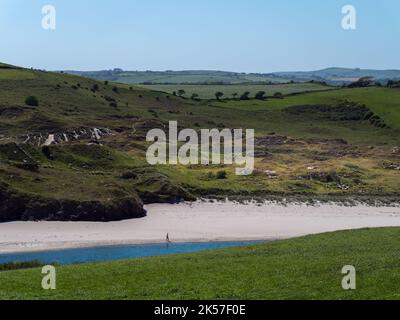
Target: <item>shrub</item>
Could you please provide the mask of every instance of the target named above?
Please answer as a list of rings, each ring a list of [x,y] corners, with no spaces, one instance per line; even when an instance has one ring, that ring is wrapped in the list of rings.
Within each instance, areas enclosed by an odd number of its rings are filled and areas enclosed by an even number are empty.
[[[249,100],[249,96],[250,92],[246,91],[248,92],[243,93],[240,98],[240,100]]]
[[[265,96],[266,92],[264,91],[260,91],[255,95],[255,99],[261,100],[265,100],[266,97]]]
[[[94,84],[92,87],[93,92],[94,91],[98,91],[99,89],[99,85],[98,84]]]
[[[109,102],[114,102],[117,101],[113,98],[109,96],[104,96],[104,99]]]
[[[39,101],[37,97],[33,96],[28,96],[25,100],[25,104],[29,106],[33,106],[35,107],[39,106]]]
[[[222,171],[218,171],[216,175],[216,178],[222,180],[222,179],[226,179],[227,177],[227,172],[223,170]]]
[[[123,173],[122,172],[121,178],[125,180],[136,179],[138,177],[137,173],[136,173],[132,171],[128,171]]]
[[[224,95],[224,93],[219,91],[215,93],[215,96],[217,100],[220,100]]]
[[[119,91],[118,87],[114,86],[112,89],[113,92],[118,93]]]
[[[39,261],[30,261],[26,262],[13,262],[0,264],[0,271],[18,270],[22,269],[26,269],[37,268],[43,266],[43,265],[44,264]]]
[[[274,98],[281,99],[283,98],[283,94],[281,92],[277,92],[274,94]]]
[[[45,156],[46,158],[50,160],[54,160],[54,157],[49,146],[43,146],[42,148],[42,152]]]

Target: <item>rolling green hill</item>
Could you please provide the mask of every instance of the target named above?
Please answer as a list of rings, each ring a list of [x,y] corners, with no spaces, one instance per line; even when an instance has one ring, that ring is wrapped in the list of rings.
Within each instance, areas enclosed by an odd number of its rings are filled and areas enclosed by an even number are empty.
[[[201,196],[207,197],[310,200],[314,199],[399,201],[400,138],[400,94],[398,89],[378,87],[328,90],[310,93],[310,84],[292,84],[281,86],[282,91],[296,94],[263,100],[193,100],[137,86],[95,80],[72,75],[34,70],[2,65],[0,69],[0,210],[0,221],[39,219],[62,220],[111,220],[144,216],[143,203],[188,200]],[[235,167],[227,165],[203,166],[149,166],[145,158],[146,144],[145,137],[150,128],[168,128],[168,121],[178,121],[180,128],[242,128],[255,129],[255,170],[251,176],[235,176]],[[29,96],[34,96],[37,103],[26,103]]]
[[[43,290],[40,286],[42,276],[40,268],[35,269],[0,272],[0,299],[142,299],[146,300],[159,299],[239,299],[247,300],[264,299],[280,300],[287,299],[304,299],[308,300],[321,299],[339,300],[348,299],[400,299],[398,288],[400,282],[399,245],[400,228],[383,228],[336,232],[244,247],[191,254],[178,255],[102,263],[57,267],[57,290]],[[347,265],[356,267],[356,277],[357,289],[345,291],[342,287],[342,268]]]
[[[287,97],[284,99],[270,99],[266,101],[259,101],[255,100],[249,101],[225,101],[218,106],[243,110],[263,111],[264,110],[282,110],[290,106],[311,104],[328,105],[337,104],[344,100],[351,101],[366,105],[374,112],[385,119],[388,124],[394,128],[400,129],[400,90],[395,89],[372,87],[367,88],[341,89],[328,92],[315,92]]]
[[[240,73],[220,71],[125,71],[120,69],[97,71],[65,71],[68,73],[100,80],[106,80],[130,84],[215,84],[237,84],[261,82],[264,83],[270,82],[274,83],[303,82],[315,81],[338,85],[355,81],[362,77],[372,77],[375,81],[379,81],[385,83],[389,80],[400,80],[400,70],[377,70],[341,68],[328,68],[322,70],[299,72],[252,73]]]
[[[280,77],[284,79],[290,79],[296,81],[322,80],[331,83],[348,83],[356,80],[362,77],[371,77],[378,81],[385,82],[391,79],[400,79],[400,70],[380,70],[352,68],[328,68],[321,70],[316,71],[300,72],[278,72],[273,74],[277,77]]]

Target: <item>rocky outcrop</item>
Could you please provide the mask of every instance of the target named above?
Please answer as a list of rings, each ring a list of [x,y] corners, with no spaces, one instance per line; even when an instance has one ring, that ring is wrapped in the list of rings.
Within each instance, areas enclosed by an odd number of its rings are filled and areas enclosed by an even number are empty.
[[[23,143],[28,144],[35,146],[47,146],[55,144],[65,143],[65,142],[89,139],[99,141],[102,137],[112,135],[112,131],[107,128],[78,128],[76,129],[70,129],[65,131],[53,133],[29,133],[20,137],[20,139]]]
[[[32,221],[36,220],[51,221],[116,221],[120,220],[145,217],[146,215],[141,199],[136,195],[129,196],[105,202],[101,201],[81,201],[65,199],[50,199],[34,195],[19,193],[10,189],[6,184],[0,184],[0,222],[19,221]]]

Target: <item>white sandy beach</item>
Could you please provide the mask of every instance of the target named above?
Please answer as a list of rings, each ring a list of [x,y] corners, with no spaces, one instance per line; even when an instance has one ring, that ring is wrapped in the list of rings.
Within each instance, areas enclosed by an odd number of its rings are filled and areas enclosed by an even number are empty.
[[[184,203],[176,205],[156,204],[147,206],[148,214],[146,218],[107,223],[69,222],[17,222],[0,224],[0,253],[30,251],[103,245],[122,244],[155,243],[164,242],[167,232],[173,242],[240,240],[262,240],[279,239],[332,231],[370,227],[400,226],[400,207],[371,207],[363,205],[348,207],[331,204],[322,204],[317,206],[293,205],[285,206],[271,203],[262,205],[254,204],[240,204],[229,202],[210,203],[206,202],[197,202],[192,204]]]

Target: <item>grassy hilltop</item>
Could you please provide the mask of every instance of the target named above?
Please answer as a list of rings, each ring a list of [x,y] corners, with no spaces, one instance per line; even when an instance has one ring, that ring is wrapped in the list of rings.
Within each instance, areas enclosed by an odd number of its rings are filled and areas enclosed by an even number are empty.
[[[245,198],[334,199],[340,200],[353,199],[398,201],[400,186],[400,90],[395,88],[375,87],[349,89],[323,86],[324,91],[310,92],[311,83],[299,89],[299,84],[286,84],[281,97],[269,97],[274,92],[266,87],[268,98],[263,100],[248,99],[209,100],[181,98],[168,93],[124,84],[93,80],[72,75],[19,68],[2,64],[0,71],[0,220],[39,219],[76,220],[111,220],[143,216],[142,203],[157,202],[172,202],[204,196]],[[177,120],[181,128],[253,128],[256,133],[256,170],[252,176],[244,177],[236,176],[232,166],[149,166],[145,160],[145,136],[149,129],[167,127],[170,120]],[[28,105],[26,99],[29,95],[37,98],[38,105]],[[43,145],[53,141],[57,144]]]
[[[400,281],[399,264],[400,228],[383,228],[336,232],[237,248],[198,253],[91,264],[57,267],[57,290],[44,291],[41,287],[42,276],[40,267],[35,269],[0,272],[0,299],[162,299],[281,299],[399,299],[398,285]],[[342,289],[342,268],[349,264],[356,268],[356,279],[357,289],[346,291]]]

